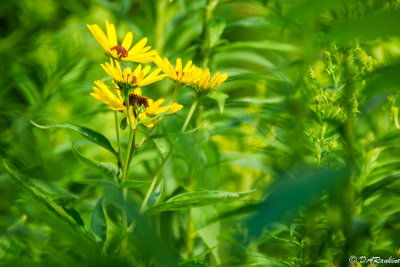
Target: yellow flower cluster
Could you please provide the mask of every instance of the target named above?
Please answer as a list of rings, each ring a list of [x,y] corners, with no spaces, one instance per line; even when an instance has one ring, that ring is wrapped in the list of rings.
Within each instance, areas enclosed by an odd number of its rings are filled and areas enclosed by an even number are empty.
[[[129,31],[119,45],[118,41],[115,26],[106,20],[106,35],[98,25],[87,25],[88,29],[103,48],[107,56],[110,56],[110,63],[100,64],[105,72],[112,77],[112,90],[104,83],[100,81],[95,81],[95,86],[91,95],[98,100],[110,106],[112,110],[120,111],[124,113],[129,124],[137,125],[139,122],[148,127],[152,127],[156,121],[157,114],[171,114],[176,112],[183,108],[181,104],[173,103],[174,98],[169,105],[161,106],[165,100],[162,98],[155,101],[143,95],[141,87],[157,82],[167,77],[176,83],[177,86],[186,85],[194,89],[196,93],[200,95],[209,93],[218,87],[228,78],[227,74],[220,75],[218,72],[211,78],[209,69],[203,70],[195,65],[189,60],[183,68],[182,60],[178,57],[174,68],[167,58],[162,59],[155,50],[151,50],[151,46],[146,46],[148,38],[144,38],[132,46],[133,38],[133,34]],[[143,67],[140,63],[133,71],[129,66],[122,68],[120,62],[126,62],[145,63],[154,62],[159,68],[151,72],[151,67],[147,66]],[[161,70],[164,74],[160,74]]]
[[[210,81],[210,73],[209,69],[203,70],[192,63],[192,61],[188,61],[182,69],[182,62],[181,58],[177,58],[175,67],[175,69],[167,58],[161,59],[157,54],[154,59],[154,63],[172,80],[178,83],[182,84],[189,85],[198,93],[207,93],[214,90],[218,87],[228,78],[227,74],[220,75],[219,73],[216,73]]]

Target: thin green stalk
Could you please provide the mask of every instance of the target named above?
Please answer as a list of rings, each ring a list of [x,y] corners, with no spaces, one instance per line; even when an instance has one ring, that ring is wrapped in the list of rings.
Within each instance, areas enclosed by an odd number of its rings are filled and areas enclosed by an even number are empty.
[[[194,226],[191,216],[191,209],[189,209],[188,212],[187,230],[186,237],[186,258],[189,259],[193,256],[193,243],[194,229],[195,231]],[[193,177],[194,171],[192,166],[190,169],[190,172],[188,184],[188,191],[191,192],[193,191],[194,187],[193,181]]]
[[[168,154],[164,157],[163,158],[161,163],[154,176],[151,184],[142,203],[140,210],[140,213],[143,213],[146,206],[153,191],[159,180],[159,177],[163,167],[168,159],[171,153],[171,149]],[[137,146],[135,146],[136,149],[140,148],[148,139],[151,133],[155,128],[155,126],[153,126],[142,139]],[[170,105],[174,102],[177,95],[177,93],[180,87],[180,83],[176,83],[175,89],[172,97],[169,104]],[[129,227],[128,226],[127,232],[131,232],[135,226],[136,225],[133,221]],[[192,103],[191,113],[190,117],[192,116],[197,104],[193,105]],[[186,118],[186,121],[190,121],[190,118]],[[197,99],[196,97],[195,102],[197,101],[198,103],[198,97]],[[162,117],[158,120],[160,120],[164,117]],[[128,163],[129,164],[130,160]]]
[[[141,206],[140,213],[144,213],[143,212],[147,204],[151,194],[153,191],[155,187],[158,182],[161,171],[166,162],[169,157],[171,153],[171,151],[169,151],[169,153],[164,157],[163,158],[161,163],[155,175],[154,176],[152,183],[148,190],[144,199]]]
[[[195,111],[198,104],[200,98],[196,94],[196,97],[192,104],[192,105],[186,118],[183,126],[181,130],[182,133],[185,132],[186,129],[193,115],[194,111]]]
[[[181,86],[177,81],[176,83],[173,95],[170,101],[169,105],[173,104],[173,102],[174,102],[177,95],[178,91]]]
[[[120,141],[120,133],[119,129],[118,116],[117,111],[114,111],[115,125],[116,129],[116,133],[118,149],[118,169],[119,167],[118,172],[123,169],[122,157]]]
[[[346,60],[344,65],[346,86],[343,88],[344,92],[344,99],[346,106],[346,111],[347,115],[346,120],[344,123],[343,137],[345,141],[347,153],[347,163],[349,168],[348,177],[342,181],[342,191],[341,202],[342,230],[345,237],[345,241],[343,247],[343,253],[340,266],[347,266],[349,257],[354,253],[354,234],[352,226],[353,202],[354,204],[353,195],[353,189],[351,185],[351,175],[357,170],[356,158],[358,157],[355,146],[356,143],[354,134],[355,124],[355,117],[352,111],[354,103],[353,101],[354,87],[354,70],[347,60]],[[346,59],[351,56],[349,49],[345,51]]]
[[[158,181],[158,177],[165,163],[169,157],[171,153],[171,150],[163,159],[161,164],[158,169],[156,174],[153,179],[152,183],[147,192],[144,200],[141,207],[140,211],[143,212],[144,209],[147,204],[148,201],[150,196],[154,189]],[[184,124],[184,126],[181,131],[182,133],[185,131],[186,127],[190,120],[196,108],[199,101],[199,97],[196,97],[186,118],[185,122],[186,126]],[[179,89],[178,85],[175,89],[175,92]],[[175,93],[174,94],[173,98],[171,102],[173,102],[174,98],[175,95],[176,97],[176,93]],[[152,128],[148,133],[151,132]],[[146,135],[148,137],[149,135],[150,134]]]
[[[124,203],[124,205],[122,208],[122,234],[124,237],[121,243],[119,258],[122,260],[127,246],[128,239],[126,235],[128,226],[127,217],[126,203]],[[126,180],[129,167],[129,157],[132,147],[134,143],[135,132],[136,131],[131,128],[130,129],[130,133],[128,146],[127,151],[126,160],[123,171],[121,183],[124,183]],[[122,190],[123,198],[125,202],[127,200],[127,190],[128,190],[125,186]]]
[[[125,94],[125,102],[127,109],[128,117],[130,124],[130,131],[128,144],[126,157],[122,175],[121,183],[124,183],[126,181],[129,168],[130,158],[130,154],[134,152],[134,149],[133,149],[135,141],[136,125],[133,125],[133,123],[130,112],[129,99],[129,94],[128,89]],[[128,231],[128,225],[127,216],[126,203],[124,203],[124,207],[122,209],[122,235],[124,236],[121,242],[119,257],[122,261],[128,243],[128,239],[127,235]],[[124,201],[126,202],[128,189],[123,187],[122,192]]]
[[[398,107],[393,105],[391,109],[392,111],[393,118],[394,124],[396,128],[396,129],[400,129],[399,121],[398,117],[399,113],[399,111]]]
[[[164,157],[163,157],[162,161],[156,173],[153,178],[152,182],[150,186],[142,203],[140,210],[140,214],[143,214],[144,210],[153,191],[158,182],[161,171],[165,163],[169,157],[171,153],[171,151]],[[129,232],[133,231],[133,230],[135,226],[135,222],[132,222],[129,226],[127,231]]]

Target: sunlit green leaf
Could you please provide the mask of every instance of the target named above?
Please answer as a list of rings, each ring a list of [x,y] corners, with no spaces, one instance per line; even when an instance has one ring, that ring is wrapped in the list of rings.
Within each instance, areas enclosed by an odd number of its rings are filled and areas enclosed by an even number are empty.
[[[121,183],[121,187],[128,188],[133,188],[142,186],[148,184],[146,185],[150,185],[151,181],[134,180],[127,180]]]
[[[207,96],[212,99],[213,99],[217,102],[220,112],[223,113],[225,102],[229,95],[226,94],[222,92],[218,91],[215,91],[211,94]]]
[[[117,153],[113,147],[112,146],[109,140],[103,135],[86,127],[82,126],[70,122],[60,123],[62,124],[48,125],[40,125],[32,121],[30,122],[37,127],[44,129],[57,128],[66,128],[75,131],[94,143],[95,143],[108,150],[114,154],[117,155]]]
[[[195,192],[190,192],[181,194],[174,197],[163,203],[161,203],[151,208],[151,211],[160,211],[175,210],[186,209],[210,205],[217,204],[229,203],[237,201],[244,197],[249,195],[253,191],[247,192],[243,192],[235,193],[219,191],[199,191]]]

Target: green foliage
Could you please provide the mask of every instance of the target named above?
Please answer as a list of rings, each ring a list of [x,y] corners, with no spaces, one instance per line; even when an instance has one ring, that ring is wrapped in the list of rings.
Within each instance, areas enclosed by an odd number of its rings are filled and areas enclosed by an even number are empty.
[[[0,54],[1,58],[0,127],[0,266],[348,266],[350,255],[400,258],[400,210],[398,206],[400,175],[400,129],[398,120],[400,43],[399,20],[400,4],[399,0],[303,1],[183,0],[116,0],[77,1],[30,0],[0,2]],[[200,97],[185,131],[181,130],[197,96],[187,87],[180,87],[176,100],[185,107],[172,115],[159,114],[156,128],[150,130],[141,124],[135,134],[125,182],[121,178],[125,164],[119,154],[128,155],[129,127],[122,113],[114,113],[90,96],[94,80],[110,81],[99,65],[107,60],[99,45],[87,29],[86,24],[104,25],[104,18],[114,23],[119,37],[132,30],[135,42],[146,36],[151,46],[173,63],[178,56],[185,62],[191,60],[201,68],[210,68],[211,73],[228,73],[229,77],[215,92]],[[172,81],[165,80],[142,88],[152,99],[165,98],[168,104],[174,90]],[[124,239],[128,242],[123,256],[119,256]],[[128,225],[126,233],[120,231],[125,217]],[[118,139],[115,124],[120,129]]]

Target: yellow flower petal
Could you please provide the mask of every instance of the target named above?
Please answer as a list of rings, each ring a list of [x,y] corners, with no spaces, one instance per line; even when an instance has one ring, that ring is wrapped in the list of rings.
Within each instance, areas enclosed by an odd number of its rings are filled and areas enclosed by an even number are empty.
[[[116,32],[115,27],[112,23],[111,25],[108,20],[105,20],[106,25],[107,35],[111,48],[118,45]]]
[[[122,45],[127,51],[129,50],[132,44],[133,36],[132,32],[128,32],[125,36],[124,41],[123,39]]]
[[[109,42],[106,36],[99,26],[97,25],[87,25],[88,28],[92,34],[99,43],[103,48],[105,50],[109,52],[111,50]]]

